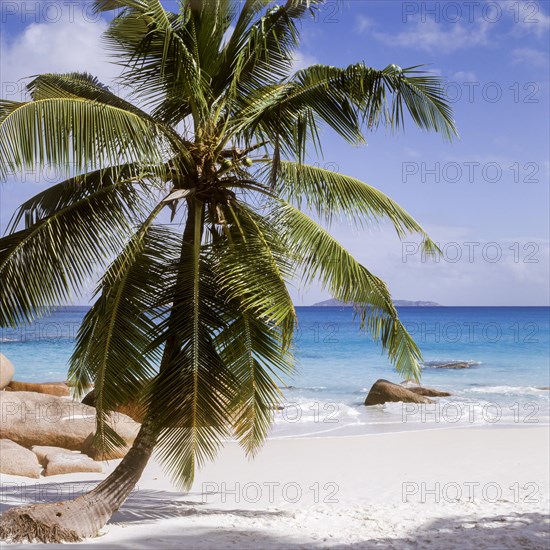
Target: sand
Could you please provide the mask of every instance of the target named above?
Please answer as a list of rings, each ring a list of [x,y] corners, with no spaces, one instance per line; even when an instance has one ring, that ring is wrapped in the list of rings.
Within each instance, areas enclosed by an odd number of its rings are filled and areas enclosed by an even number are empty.
[[[501,428],[494,426],[431,430],[350,437],[269,440],[254,461],[248,461],[237,444],[228,443],[215,462],[202,468],[190,493],[185,494],[175,489],[154,460],[149,464],[135,492],[97,538],[77,545],[24,545],[28,548],[133,549],[280,549],[404,549],[459,550],[547,549],[550,543],[549,498],[550,430],[546,427]],[[104,478],[106,474],[71,474],[36,480],[1,475],[2,491],[0,510],[28,501],[58,499],[71,493],[76,496]],[[112,471],[117,461],[104,464],[106,473]]]

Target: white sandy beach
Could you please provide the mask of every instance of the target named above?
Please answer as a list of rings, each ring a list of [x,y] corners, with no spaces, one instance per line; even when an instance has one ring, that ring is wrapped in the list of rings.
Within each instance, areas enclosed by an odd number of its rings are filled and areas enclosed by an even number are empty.
[[[375,548],[394,549],[468,550],[547,549],[549,544],[549,431],[547,427],[487,428],[444,429],[350,437],[270,440],[254,461],[248,463],[237,444],[227,444],[216,461],[201,470],[191,492],[187,494],[180,492],[167,480],[158,464],[152,461],[147,468],[136,491],[106,527],[101,537],[80,544],[50,545],[46,548],[165,549],[300,549],[333,548],[354,550]],[[81,494],[115,467],[116,462],[106,463],[105,474],[72,474],[35,480],[2,475],[1,510],[25,501],[59,499],[63,493]]]

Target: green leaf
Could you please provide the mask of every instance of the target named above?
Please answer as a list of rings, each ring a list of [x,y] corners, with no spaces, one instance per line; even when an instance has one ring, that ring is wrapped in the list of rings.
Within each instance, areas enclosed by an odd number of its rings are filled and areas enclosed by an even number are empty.
[[[382,70],[376,70],[360,63],[344,68],[316,65],[301,70],[285,81],[274,82],[258,87],[244,97],[233,121],[235,132],[247,132],[251,141],[253,134],[262,139],[267,138],[274,144],[278,138],[283,144],[285,154],[303,161],[309,141],[320,151],[319,128],[322,122],[349,142],[356,144],[365,143],[361,128],[374,129],[381,123],[390,128],[397,129],[403,127],[405,107],[413,121],[419,128],[441,132],[449,140],[457,133],[451,110],[444,97],[442,81],[439,77],[420,71],[415,67],[404,69],[391,65]]]
[[[278,185],[277,189],[279,196],[297,204],[306,206],[329,224],[335,217],[346,216],[349,222],[360,227],[373,223],[385,218],[391,221],[401,239],[411,233],[419,233],[423,240],[423,248],[426,253],[435,254],[439,251],[436,245],[422,228],[408,213],[381,191],[355,178],[324,168],[281,160],[278,172]]]
[[[30,322],[58,305],[69,302],[72,296],[89,283],[91,277],[115,255],[120,251],[131,233],[132,221],[140,213],[136,206],[136,195],[131,182],[123,181],[100,187],[83,197],[73,201],[27,228],[13,233],[0,239],[0,285],[2,289],[0,296],[0,326],[16,326],[21,323]]]
[[[420,372],[421,353],[411,337],[400,322],[389,292],[383,281],[371,273],[363,266],[328,233],[306,215],[282,200],[272,213],[273,222],[284,228],[284,237],[290,250],[297,256],[297,263],[305,284],[318,279],[323,287],[329,291],[333,297],[345,303],[352,304],[356,307],[359,314],[362,328],[367,330],[375,340],[380,341],[390,360],[401,374],[408,378],[419,379]]]
[[[151,348],[151,341],[157,330],[158,316],[164,312],[156,307],[157,296],[166,284],[166,266],[173,262],[179,250],[180,237],[172,231],[151,225],[163,206],[158,206],[133,235],[125,248],[108,269],[97,290],[98,298],[84,319],[78,334],[76,346],[70,361],[69,377],[79,396],[93,384],[95,405],[97,412],[97,426],[95,442],[98,447],[104,449],[116,448],[120,443],[108,428],[109,413],[118,406],[132,402],[145,404],[146,387],[156,376],[162,350]]]
[[[237,391],[233,400],[229,403],[230,421],[236,437],[248,454],[253,456],[258,452],[268,433],[273,419],[273,412],[284,398],[278,384],[284,375],[291,376],[294,372],[294,361],[289,349],[285,346],[284,337],[280,328],[275,327],[264,319],[249,312],[245,312],[235,319],[217,338],[218,344],[222,348],[221,355],[222,359],[234,375],[237,382]]]
[[[73,172],[82,172],[107,165],[114,166],[123,163],[138,163],[163,167],[163,140],[154,125],[134,113],[113,106],[79,98],[53,98],[9,105],[9,113],[5,112],[6,106],[4,101],[4,115],[0,127],[0,177],[4,179],[14,172],[54,165],[69,175]]]
[[[216,269],[221,292],[225,293],[229,299],[239,300],[239,310],[250,313],[255,317],[262,319],[272,326],[281,327],[285,347],[289,346],[296,321],[296,313],[285,282],[291,278],[293,265],[286,248],[276,229],[266,222],[264,218],[239,201],[233,201],[224,210],[224,235],[213,245],[213,253],[216,259]]]
[[[22,220],[26,229],[76,202],[81,201],[100,190],[113,185],[116,181],[126,183],[126,200],[129,206],[137,211],[142,210],[140,204],[144,202],[145,196],[153,191],[144,181],[150,174],[144,172],[134,165],[121,165],[79,175],[54,185],[37,194],[23,203],[13,215],[5,233],[14,233]],[[129,184],[134,182],[135,188]]]
[[[160,337],[154,342],[155,346],[164,342],[165,354],[150,396],[149,409],[150,420],[157,426],[160,434],[158,456],[167,470],[183,487],[188,488],[192,483],[196,467],[213,458],[224,438],[228,436],[227,411],[236,389],[234,378],[226,365],[222,360],[214,344],[214,336],[224,325],[227,319],[224,314],[225,304],[219,293],[210,265],[211,261],[201,248],[202,223],[202,208],[198,207],[190,212],[191,243],[183,242],[179,261],[165,271],[168,279],[159,298],[160,303],[171,301],[173,305],[169,316],[159,324]]]

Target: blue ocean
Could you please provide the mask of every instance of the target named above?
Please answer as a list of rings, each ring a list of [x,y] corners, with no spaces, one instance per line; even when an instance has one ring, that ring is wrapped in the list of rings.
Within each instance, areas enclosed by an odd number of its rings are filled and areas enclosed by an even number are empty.
[[[550,348],[550,307],[399,307],[400,318],[422,350],[426,367],[422,371],[422,385],[451,393],[452,397],[438,398],[434,404],[423,405],[395,403],[366,407],[363,403],[372,384],[381,378],[400,383],[403,379],[391,366],[378,345],[362,332],[351,308],[325,307],[297,307],[299,325],[295,341],[296,371],[293,377],[285,379],[283,408],[274,412],[274,423],[271,437],[354,435],[392,431],[475,426],[523,426],[549,424]],[[15,330],[3,329],[0,334],[0,352],[7,356],[15,366],[17,380],[40,382],[64,380],[77,332],[87,308],[72,307],[63,309],[28,326]],[[467,362],[470,368],[456,369],[436,368],[440,363]]]

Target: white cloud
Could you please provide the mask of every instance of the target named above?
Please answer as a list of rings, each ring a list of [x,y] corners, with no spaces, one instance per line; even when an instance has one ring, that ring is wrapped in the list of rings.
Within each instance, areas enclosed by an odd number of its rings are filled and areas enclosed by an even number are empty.
[[[309,54],[304,53],[297,50],[294,55],[292,70],[295,71],[305,68],[311,65],[318,64],[319,60],[315,57]]]
[[[32,23],[25,28],[23,32],[10,41],[3,39],[1,44],[0,77],[2,85],[1,96],[6,99],[19,100],[23,99],[24,79],[34,75],[49,72],[68,72],[75,71],[91,73],[105,83],[109,85],[119,72],[118,68],[108,62],[108,57],[100,37],[108,24],[103,20],[92,22],[76,9],[72,14],[67,10],[57,22],[49,22]]]
[[[363,15],[359,15],[356,19],[356,28],[357,32],[361,33],[367,30],[369,30],[376,26],[376,25],[375,21],[371,18],[367,17]]]
[[[331,233],[364,265],[387,282],[393,297],[401,299],[420,300],[432,300],[445,305],[547,305],[550,301],[548,282],[549,275],[550,246],[548,240],[530,235],[505,235],[499,239],[465,226],[429,225],[424,227],[445,253],[438,261],[424,257],[420,254],[419,239],[415,236],[407,236],[402,243],[387,223],[361,231],[351,231],[345,223],[339,223],[332,226]],[[303,294],[293,290],[292,295],[299,303],[310,304],[328,297],[316,284]]]
[[[458,20],[451,19],[441,10],[433,16],[425,13],[413,14],[407,17],[406,29],[395,34],[380,32],[372,32],[373,36],[385,44],[423,50],[431,53],[436,52],[449,53],[482,45],[490,45],[490,39],[500,31],[499,38],[515,37],[524,40],[531,38],[548,40],[548,32],[550,28],[550,16],[544,10],[547,3],[530,0],[500,0],[498,4],[491,1],[473,6],[472,16],[465,7]],[[359,27],[372,28],[371,21],[367,19],[364,23],[359,20]],[[533,53],[533,64],[541,65],[541,57]]]
[[[437,261],[422,256],[420,252],[420,238],[408,235],[401,243],[388,223],[368,227],[364,231],[351,230],[344,221],[333,225],[330,231],[361,263],[386,282],[394,298],[414,300],[430,300],[446,305],[473,305],[488,306],[511,305],[548,305],[550,301],[548,282],[549,275],[550,247],[548,240],[528,235],[511,235],[500,238],[483,234],[469,227],[457,225],[428,225],[424,228],[440,246],[444,255]],[[297,304],[308,305],[329,297],[327,292],[322,290],[318,283],[304,290],[291,289],[291,295]]]
[[[531,65],[539,67],[548,67],[549,61],[548,55],[546,52],[534,49],[528,48],[519,48],[513,50],[512,53],[511,62],[514,64],[524,64]]]
[[[385,261],[381,259],[382,268],[395,296],[426,296],[426,300],[432,300],[448,305],[547,305],[550,299],[548,285],[549,240],[528,236],[488,238],[469,229],[457,227],[428,227],[427,231],[438,243],[444,255],[437,261],[423,257],[413,243],[417,240],[406,238],[400,255],[393,252]],[[395,276],[401,269],[401,276]]]
[[[487,44],[490,25],[487,21],[480,20],[468,25],[461,24],[447,25],[439,23],[432,19],[418,20],[409,23],[408,29],[394,35],[380,32],[374,32],[373,36],[385,44],[389,45],[420,49],[431,53],[435,52],[450,53],[482,44]]]
[[[538,37],[542,37],[550,28],[550,15],[543,12],[543,6],[549,4],[542,1],[524,0],[500,0],[501,8],[504,14],[508,15],[513,23],[513,33],[524,35],[529,34]]]
[[[410,147],[404,147],[403,152],[404,150],[404,154],[408,156],[408,157],[417,158],[420,156],[420,152],[417,150]]]
[[[474,72],[468,71],[458,71],[453,74],[452,78],[454,81],[463,82],[477,82],[479,81],[477,77]]]

